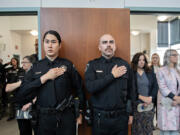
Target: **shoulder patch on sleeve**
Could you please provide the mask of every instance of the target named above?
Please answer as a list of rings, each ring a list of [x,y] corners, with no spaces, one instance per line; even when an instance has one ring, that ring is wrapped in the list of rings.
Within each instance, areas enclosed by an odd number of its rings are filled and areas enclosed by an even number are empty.
[[[89,62],[86,66],[85,71],[86,72],[87,71],[89,67]]]
[[[77,70],[74,64],[73,63],[73,67],[76,72]]]

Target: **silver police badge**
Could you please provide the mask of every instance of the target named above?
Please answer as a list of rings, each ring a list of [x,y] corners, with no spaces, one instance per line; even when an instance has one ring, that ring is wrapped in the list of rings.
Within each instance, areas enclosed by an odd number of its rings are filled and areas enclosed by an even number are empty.
[[[59,67],[62,68],[66,71],[67,70],[67,66],[66,65],[63,65]]]

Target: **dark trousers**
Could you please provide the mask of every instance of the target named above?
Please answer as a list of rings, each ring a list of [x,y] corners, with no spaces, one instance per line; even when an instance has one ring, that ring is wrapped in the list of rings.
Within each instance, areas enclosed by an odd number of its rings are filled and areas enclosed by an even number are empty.
[[[8,117],[10,117],[14,118],[15,116],[16,111],[15,108],[15,104],[13,103],[8,103]]]
[[[20,135],[32,135],[32,129],[30,120],[23,119],[19,119],[17,120],[20,133]]]
[[[106,111],[94,110],[93,117],[92,134],[95,135],[128,135],[128,114],[124,111]]]
[[[48,113],[40,113],[39,120],[38,135],[75,135],[76,131],[76,121],[74,111],[72,108],[69,108],[63,111],[64,112],[54,114]]]

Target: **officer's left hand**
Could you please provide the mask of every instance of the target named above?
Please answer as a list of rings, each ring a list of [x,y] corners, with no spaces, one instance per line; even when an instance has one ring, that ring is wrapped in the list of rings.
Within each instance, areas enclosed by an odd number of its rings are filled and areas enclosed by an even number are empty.
[[[78,125],[82,124],[82,115],[81,113],[77,119],[77,123]]]
[[[30,103],[25,104],[22,108],[22,111],[26,111],[32,104]]]

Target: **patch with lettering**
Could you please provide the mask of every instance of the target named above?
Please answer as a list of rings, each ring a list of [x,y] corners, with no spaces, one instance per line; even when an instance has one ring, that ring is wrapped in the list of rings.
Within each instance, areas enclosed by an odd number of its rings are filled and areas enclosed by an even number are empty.
[[[96,70],[96,73],[103,73],[103,71],[101,70]]]
[[[36,75],[41,74],[41,72],[35,72]]]

